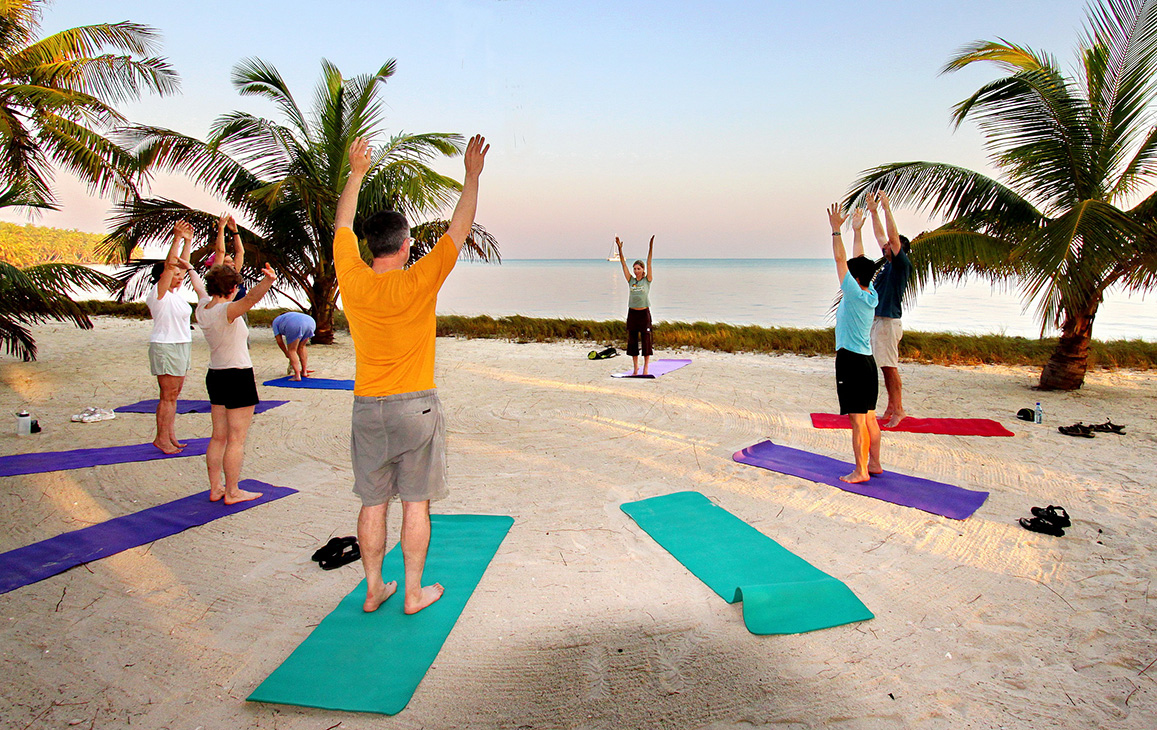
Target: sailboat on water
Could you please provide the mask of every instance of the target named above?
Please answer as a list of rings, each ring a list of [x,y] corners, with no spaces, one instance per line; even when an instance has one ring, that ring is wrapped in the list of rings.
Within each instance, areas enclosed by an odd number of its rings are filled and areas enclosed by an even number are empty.
[[[616,245],[612,241],[610,252],[606,260],[609,261],[618,262],[620,259],[618,251]]]

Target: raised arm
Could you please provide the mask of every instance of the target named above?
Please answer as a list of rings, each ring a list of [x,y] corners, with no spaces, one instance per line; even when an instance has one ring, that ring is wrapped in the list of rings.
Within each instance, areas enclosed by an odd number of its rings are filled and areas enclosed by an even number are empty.
[[[646,267],[647,271],[647,279],[649,283],[653,280],[653,268],[652,264],[653,254],[654,234],[650,239],[648,250],[647,265]]]
[[[860,208],[856,208],[853,213],[852,218],[852,226],[854,234],[852,257],[864,256],[864,252],[862,236],[862,229],[866,218],[864,209]]]
[[[848,271],[846,254],[840,230],[847,216],[841,213],[839,203],[833,203],[828,210],[829,221],[831,226],[833,254],[839,281],[842,283]]]
[[[245,252],[235,219],[230,215],[227,222],[228,229],[232,235],[234,252],[233,261],[233,266],[234,270],[240,273],[243,267]]]
[[[371,165],[372,157],[372,151],[367,139],[358,137],[351,145],[349,152],[350,172],[337,204],[335,215],[335,229],[346,228],[352,229],[357,210],[358,198],[362,182]]]
[[[202,280],[191,264],[188,258],[182,258],[178,260],[178,266],[186,272],[193,288],[197,295],[198,300],[209,297],[206,291]]]
[[[226,251],[225,248],[225,229],[228,219],[228,213],[222,213],[217,222],[217,233],[214,246],[214,265],[223,264]]]
[[[460,252],[466,238],[471,232],[477,208],[479,178],[489,147],[481,135],[474,135],[469,141],[465,154],[465,168],[466,174],[461,194],[452,216],[447,232],[457,248]]]
[[[168,293],[172,283],[173,277],[178,267],[180,245],[185,236],[184,232],[189,226],[183,221],[178,221],[174,224],[173,233],[173,240],[165,259],[163,271],[156,284],[156,299],[161,299]]]
[[[230,323],[247,312],[263,298],[276,280],[276,274],[270,265],[266,264],[263,269],[264,278],[241,299],[237,301],[229,302],[227,310],[227,318]]]
[[[897,227],[896,226],[890,206],[890,202],[886,192],[880,192],[880,201],[884,210],[887,238],[887,245],[891,248],[893,256],[897,254],[901,251],[901,244]]]
[[[625,261],[622,249],[623,245],[622,241],[616,236],[615,241],[617,248],[619,261],[620,261],[625,278],[629,282],[631,281],[632,277]]]
[[[879,215],[879,193],[869,193],[866,198],[866,203],[871,215],[874,237],[882,251],[887,244],[887,237],[885,231],[884,225]]]

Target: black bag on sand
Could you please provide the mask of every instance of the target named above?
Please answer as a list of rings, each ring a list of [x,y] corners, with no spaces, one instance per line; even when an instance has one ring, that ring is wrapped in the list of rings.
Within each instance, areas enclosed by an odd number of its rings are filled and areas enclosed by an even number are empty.
[[[608,347],[600,351],[595,351],[593,350],[588,353],[588,359],[595,360],[608,359],[618,355],[616,348],[612,347]]]

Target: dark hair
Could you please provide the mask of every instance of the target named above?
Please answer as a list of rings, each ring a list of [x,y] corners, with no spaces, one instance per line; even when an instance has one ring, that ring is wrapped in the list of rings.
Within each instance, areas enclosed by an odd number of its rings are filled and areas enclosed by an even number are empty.
[[[911,249],[911,245],[909,239],[903,235],[898,235],[899,239],[901,243],[901,249],[905,254],[909,253]]]
[[[158,261],[151,266],[150,276],[151,282],[154,284],[158,283],[164,271],[166,265],[165,261]]]
[[[242,276],[228,265],[219,264],[211,267],[204,278],[206,292],[211,296],[226,296],[242,283]]]
[[[362,231],[371,254],[375,258],[395,254],[400,250],[405,240],[410,234],[410,228],[406,219],[402,213],[390,210],[386,210],[373,214],[362,223]]]
[[[637,265],[643,267],[645,271],[646,270],[646,266],[642,260],[636,260],[632,266],[632,268]]]
[[[848,260],[847,264],[849,272],[858,283],[862,286],[869,286],[878,267],[880,262],[869,259],[861,255]]]

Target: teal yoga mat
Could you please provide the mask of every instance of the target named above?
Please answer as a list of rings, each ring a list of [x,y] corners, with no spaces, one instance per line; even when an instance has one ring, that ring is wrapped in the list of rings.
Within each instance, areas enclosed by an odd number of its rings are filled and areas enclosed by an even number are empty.
[[[431,544],[424,572],[424,583],[441,583],[446,590],[440,601],[412,616],[404,615],[401,587],[404,581],[401,551],[397,545],[384,557],[383,578],[399,582],[399,591],[371,615],[362,611],[366,588],[364,580],[332,611],[288,658],[246,699],[250,701],[393,715],[403,710],[427,672],[513,522],[512,517],[488,515],[431,515]]]
[[[874,616],[845,584],[821,571],[698,492],[686,491],[622,504],[621,509],[675,558],[728,603],[742,602],[745,625],[754,634],[796,634],[870,619]]]

